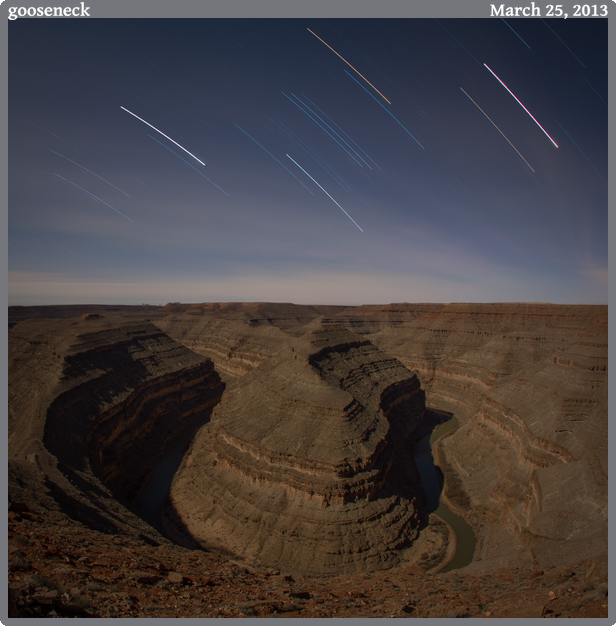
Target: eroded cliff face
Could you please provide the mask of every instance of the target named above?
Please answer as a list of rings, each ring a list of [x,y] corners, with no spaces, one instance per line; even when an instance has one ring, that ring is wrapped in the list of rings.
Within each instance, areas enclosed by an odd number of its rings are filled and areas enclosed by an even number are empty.
[[[457,433],[442,442],[442,456],[451,479],[450,504],[472,524],[478,536],[477,567],[493,568],[514,563],[536,568],[607,551],[607,307],[536,304],[403,304],[351,307],[342,310],[287,312],[284,329],[297,336],[315,320],[331,320],[362,335],[417,374],[429,407],[453,413],[461,423]],[[216,356],[234,377],[256,368],[268,355],[281,349],[288,340],[280,333],[272,340],[277,317],[270,314],[268,321],[253,312],[234,326],[227,324],[217,341],[224,341],[228,360],[225,366],[223,350]],[[202,324],[215,334],[208,311],[189,319],[176,316],[156,323],[174,335],[174,326],[198,341]]]
[[[607,550],[607,307],[563,306],[535,304],[451,305],[390,329],[386,328],[369,337],[379,348],[387,350],[419,375],[429,406],[455,413],[461,424],[458,434],[443,441],[444,456],[460,479],[470,503],[463,513],[477,530],[481,540],[476,558],[497,565],[523,560],[538,567]]]
[[[10,453],[15,473],[32,474],[21,458],[38,468],[38,479],[48,485],[51,496],[76,515],[91,510],[90,517],[109,527],[137,522],[116,503],[130,507],[143,488],[169,441],[191,421],[205,422],[222,393],[223,386],[210,361],[193,353],[171,339],[151,323],[99,317],[74,320],[24,321],[11,331],[9,369],[11,392],[9,397],[10,431]]]
[[[416,377],[396,360],[380,352],[375,346],[341,327],[319,327],[247,374],[231,389],[213,415],[212,423],[198,434],[171,488],[171,520],[180,520],[188,532],[204,546],[223,548],[247,560],[306,574],[327,575],[394,566],[428,520],[420,479],[409,454],[414,430],[422,424],[425,400]]]
[[[20,310],[9,333],[9,470],[24,484],[50,485],[48,504],[61,501],[64,510],[107,528],[117,528],[129,518],[115,497],[130,505],[155,462],[162,442],[179,422],[206,411],[220,394],[210,362],[194,352],[211,357],[232,390],[234,384],[251,385],[292,414],[296,405],[282,393],[304,375],[287,380],[284,367],[270,369],[266,377],[256,373],[273,356],[285,352],[294,357],[290,372],[303,364],[296,340],[314,324],[328,320],[353,330],[359,350],[366,340],[416,374],[429,407],[454,413],[461,426],[442,442],[443,466],[451,505],[471,523],[479,539],[473,568],[487,570],[511,564],[535,569],[607,553],[607,307],[518,304],[391,305],[358,307],[298,307],[287,305],[241,304],[223,305],[185,305],[118,313],[99,306],[95,312],[101,318],[81,319],[85,309],[37,310],[35,320]],[[221,429],[215,440],[231,471],[248,476],[260,462],[259,476],[273,484],[272,447],[256,447],[244,433]],[[306,499],[307,452],[300,447],[296,462],[285,457],[288,468],[298,463],[296,475],[289,471],[286,489],[316,506],[328,499],[336,507],[343,492],[346,499],[369,497],[379,480],[359,478],[340,489],[315,491]],[[320,374],[311,398],[314,414],[332,415],[341,410],[352,424],[354,403],[338,408],[329,388],[327,352],[310,354]],[[369,368],[347,376],[332,367],[332,379],[345,380],[338,392],[350,394],[359,405],[364,382],[373,374]],[[404,389],[392,385],[379,401],[384,416],[408,402]],[[319,466],[313,476],[329,473]],[[270,376],[275,392],[263,381]],[[325,405],[315,401],[322,393]]]

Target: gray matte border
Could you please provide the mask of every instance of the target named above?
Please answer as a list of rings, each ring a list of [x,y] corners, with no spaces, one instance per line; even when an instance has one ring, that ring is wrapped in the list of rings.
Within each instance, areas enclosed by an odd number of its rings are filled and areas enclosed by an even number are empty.
[[[175,0],[167,2],[160,0],[90,0],[83,3],[90,8],[90,18],[259,18],[263,17],[298,18],[318,17],[327,18],[359,17],[364,18],[414,17],[441,18],[489,17],[490,3],[483,0],[212,0]],[[60,0],[55,2],[48,0],[6,0],[1,9],[8,11],[9,6],[19,7],[80,6],[81,0]]]
[[[121,18],[306,18],[310,17],[337,18],[490,18],[491,4],[498,6],[504,3],[479,0],[230,0],[176,0],[165,2],[161,0],[89,0],[83,3],[89,10],[90,17],[80,19]],[[1,154],[1,166],[0,180],[5,193],[0,204],[0,222],[3,228],[5,253],[2,257],[2,317],[4,328],[8,327],[8,180],[7,170],[8,106],[7,95],[8,67],[8,7],[80,6],[80,1],[73,0],[43,1],[0,0],[0,40],[2,44],[0,51],[0,84],[4,87],[1,108],[3,122],[0,131],[4,148]],[[8,394],[8,360],[7,337],[1,343],[1,368],[4,374],[0,394],[2,401],[2,422],[6,434]],[[613,106],[609,113],[609,180],[613,182],[615,152],[614,147],[616,116]],[[1,579],[3,585],[0,614],[2,624],[17,621],[7,619],[7,599],[8,573],[5,567]],[[615,60],[616,22],[614,16],[608,26],[609,48],[609,65]],[[610,244],[616,235],[616,229],[611,214],[608,218],[608,235]],[[557,1],[568,14],[573,15],[573,5],[577,3],[569,0]],[[7,497],[7,468],[5,464],[1,469],[3,495]],[[613,624],[615,610],[610,607],[608,619],[592,620],[597,624]],[[609,97],[616,97],[615,78],[612,70],[609,82]],[[610,12],[616,17],[616,0],[605,0],[596,4],[606,4]],[[540,0],[534,3],[545,17],[547,5],[553,3]],[[616,207],[616,191],[610,189],[608,207]],[[608,415],[616,413],[616,400],[612,399],[608,401]],[[613,346],[613,332],[609,332],[609,357],[615,354]],[[531,2],[506,2],[504,6],[530,6]],[[616,328],[616,312],[609,315],[610,328]],[[7,563],[7,545],[3,540],[0,552]],[[614,291],[610,280],[608,301],[610,305]],[[613,255],[609,254],[609,270],[612,277]],[[5,538],[7,535],[7,517],[3,523]],[[611,391],[613,374],[609,373],[609,387]],[[575,623],[586,624],[586,620],[574,619]],[[611,432],[610,444],[614,443],[616,436]],[[430,619],[429,622],[446,623],[439,619]],[[526,619],[528,623],[542,623],[538,620]],[[495,623],[499,620],[487,618],[487,622]],[[8,459],[8,445],[5,439],[5,450]],[[613,550],[609,549],[611,564]],[[610,544],[614,537],[610,531]],[[203,620],[189,619],[196,623]],[[365,622],[361,618],[353,622]]]

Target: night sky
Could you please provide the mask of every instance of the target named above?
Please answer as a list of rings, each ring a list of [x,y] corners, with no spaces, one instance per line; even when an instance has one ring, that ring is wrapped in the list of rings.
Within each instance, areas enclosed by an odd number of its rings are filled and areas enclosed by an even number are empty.
[[[9,304],[261,301],[325,304],[534,301],[581,304],[607,303],[608,213],[608,27],[606,19],[489,19],[163,19],[17,20],[9,22],[8,168],[9,172]]]

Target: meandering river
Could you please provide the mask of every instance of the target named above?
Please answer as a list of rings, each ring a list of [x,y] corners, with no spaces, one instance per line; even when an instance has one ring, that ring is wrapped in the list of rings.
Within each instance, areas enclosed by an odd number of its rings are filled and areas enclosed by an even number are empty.
[[[463,518],[454,513],[440,500],[442,485],[434,463],[432,448],[438,440],[446,434],[458,428],[459,424],[455,417],[451,417],[448,421],[437,426],[430,435],[426,435],[417,445],[414,452],[414,459],[420,475],[425,494],[427,498],[429,511],[437,515],[451,526],[456,534],[457,542],[455,555],[449,563],[438,572],[442,573],[466,566],[472,561],[476,545],[476,537],[472,528]]]

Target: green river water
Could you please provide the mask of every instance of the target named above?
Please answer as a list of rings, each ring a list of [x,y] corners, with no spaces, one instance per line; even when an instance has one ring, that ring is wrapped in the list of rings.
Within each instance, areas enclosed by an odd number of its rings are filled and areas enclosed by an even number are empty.
[[[431,449],[435,442],[444,435],[453,431],[459,427],[459,421],[453,416],[446,422],[441,424],[433,430],[432,434],[417,446],[415,454],[415,460],[422,479],[422,483],[428,499],[429,509],[449,524],[455,531],[457,538],[457,544],[456,553],[452,561],[443,568],[440,573],[446,572],[469,565],[472,560],[476,546],[476,536],[471,526],[461,517],[453,512],[444,504],[440,500],[442,486],[435,469]]]

